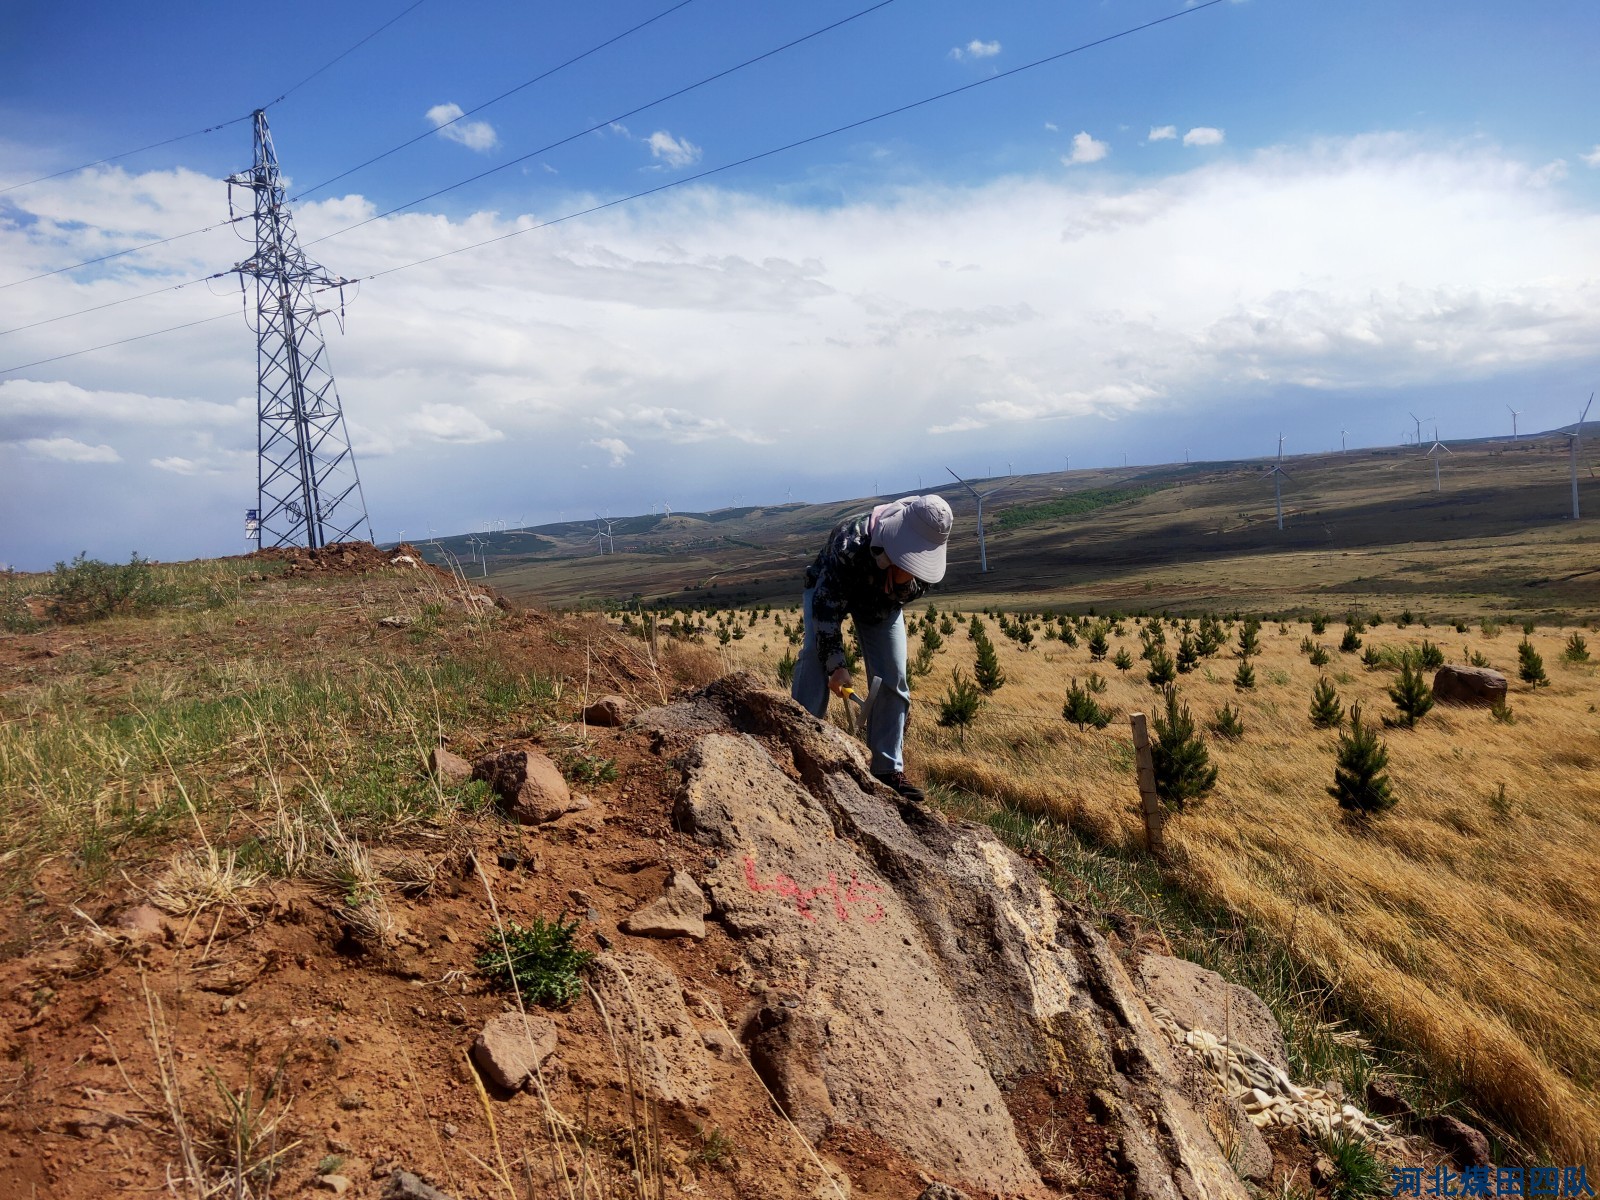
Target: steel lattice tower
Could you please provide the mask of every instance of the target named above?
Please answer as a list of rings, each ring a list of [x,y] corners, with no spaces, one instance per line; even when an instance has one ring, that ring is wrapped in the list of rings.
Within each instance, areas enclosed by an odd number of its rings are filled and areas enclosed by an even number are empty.
[[[228,185],[250,188],[254,193],[255,255],[233,269],[243,277],[254,278],[258,361],[258,513],[261,547],[301,545],[313,548],[346,540],[363,526],[368,540],[373,540],[357,470],[321,329],[315,292],[344,284],[310,261],[299,247],[264,110],[254,112],[254,163],[249,172],[229,176]]]

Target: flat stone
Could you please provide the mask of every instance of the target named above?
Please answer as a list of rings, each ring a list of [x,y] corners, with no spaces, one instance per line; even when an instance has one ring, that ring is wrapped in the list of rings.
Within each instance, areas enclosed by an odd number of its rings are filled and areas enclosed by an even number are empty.
[[[452,1196],[430,1185],[415,1175],[407,1171],[396,1169],[390,1176],[381,1193],[380,1200],[455,1200]]]
[[[687,872],[674,868],[662,896],[623,920],[618,927],[620,931],[637,936],[669,938],[685,936],[698,940],[706,936],[704,918],[708,906],[700,888]]]
[[[557,1047],[558,1033],[553,1023],[539,1014],[501,1013],[491,1019],[477,1037],[472,1048],[473,1058],[491,1081],[504,1091],[519,1090]]]
[[[348,1177],[337,1174],[330,1174],[317,1177],[317,1186],[338,1196],[343,1196],[349,1189],[352,1183]]]
[[[964,1192],[948,1184],[936,1181],[928,1185],[920,1195],[917,1200],[970,1200],[969,1196]]]
[[[461,757],[442,747],[436,747],[430,752],[427,766],[430,774],[445,783],[453,785],[463,783],[472,778],[473,769],[471,764]]]
[[[1145,995],[1167,1008],[1184,1027],[1203,1029],[1230,1043],[1247,1047],[1281,1070],[1288,1070],[1288,1055],[1282,1032],[1269,1007],[1253,991],[1226,981],[1219,974],[1186,960],[1162,955],[1145,955],[1138,967],[1138,984]]]
[[[124,909],[114,918],[113,927],[119,932],[130,938],[137,940],[163,938],[165,930],[165,921],[160,911],[150,905],[144,904]]]
[[[635,714],[635,708],[628,699],[619,695],[607,695],[596,700],[583,709],[582,716],[583,722],[587,725],[599,727],[617,727],[627,724]]]
[[[588,807],[588,802],[574,797],[556,764],[546,755],[536,750],[514,750],[483,756],[472,765],[472,778],[487,780],[507,814],[520,824],[529,825],[546,823],[572,811]]]
[[[378,620],[378,624],[382,627],[399,629],[408,627],[410,623],[406,618],[396,615],[383,616]]]

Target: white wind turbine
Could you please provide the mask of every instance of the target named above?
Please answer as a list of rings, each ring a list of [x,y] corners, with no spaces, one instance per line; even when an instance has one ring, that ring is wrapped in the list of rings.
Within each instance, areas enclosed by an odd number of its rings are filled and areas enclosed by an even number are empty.
[[[597,553],[603,555],[609,552],[614,552],[614,542],[611,538],[610,533],[611,522],[607,521],[596,513],[596,534],[586,541],[597,543]],[[610,541],[612,545],[612,550],[608,552],[607,545]],[[600,527],[604,525],[604,530]]]
[[[1440,451],[1453,455],[1453,452],[1438,439],[1437,425],[1435,425],[1435,438],[1433,444],[1425,454],[1433,459],[1435,483],[1434,491],[1438,493],[1441,489],[1440,474]]]
[[[1345,454],[1347,449],[1346,442],[1347,431],[1341,428],[1341,455]]]
[[[1517,426],[1517,418],[1522,414],[1522,410],[1516,410],[1507,404],[1508,410],[1511,414],[1513,422],[1513,440],[1514,442],[1518,439]]]
[[[1277,459],[1268,474],[1272,477],[1275,489],[1276,521],[1278,531],[1283,530],[1283,509],[1281,497],[1281,483],[1283,478],[1288,478],[1288,473],[1281,467],[1284,436],[1280,433],[1278,437],[1278,448]]]
[[[1579,447],[1581,440],[1581,429],[1595,395],[1591,393],[1589,400],[1570,434],[1565,434],[1569,440],[1571,475],[1572,515],[1575,522],[1580,515],[1577,469]]]
[[[1010,478],[1000,485],[981,494],[951,469],[947,467],[947,471],[974,496],[977,504],[977,521],[980,556],[980,573],[987,573],[986,544],[983,523],[983,502],[1006,488],[1011,483]]]
[[[1421,432],[1420,434],[1421,420],[1413,413],[1409,413],[1415,423],[1416,433],[1416,444],[1421,446]],[[1435,419],[1430,417],[1429,420]]]

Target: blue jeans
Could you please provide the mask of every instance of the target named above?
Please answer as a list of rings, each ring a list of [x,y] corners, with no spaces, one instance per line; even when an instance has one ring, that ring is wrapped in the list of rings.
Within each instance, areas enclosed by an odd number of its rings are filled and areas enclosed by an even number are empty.
[[[865,678],[856,678],[853,684],[864,701],[872,677],[881,677],[882,685],[867,724],[866,739],[872,754],[871,770],[875,775],[902,771],[904,734],[910,699],[906,665],[907,647],[903,614],[897,612],[894,619],[874,624],[855,624],[864,655]],[[812,607],[812,588],[803,593],[804,638],[792,678],[791,693],[795,700],[817,717],[826,719],[829,696],[828,679],[818,658]]]

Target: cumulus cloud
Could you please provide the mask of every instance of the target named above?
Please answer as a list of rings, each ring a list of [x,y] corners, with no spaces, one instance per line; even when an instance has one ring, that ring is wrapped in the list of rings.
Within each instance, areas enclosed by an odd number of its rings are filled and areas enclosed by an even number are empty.
[[[1044,124],[1044,128],[1048,131],[1053,132],[1059,132],[1059,127],[1053,122],[1046,121]]]
[[[161,470],[184,476],[192,476],[198,474],[205,469],[203,465],[191,459],[177,456],[150,459],[151,465]]]
[[[121,461],[121,457],[112,446],[104,444],[92,446],[68,437],[26,439],[20,443],[27,452],[40,459],[64,463],[113,463]]]
[[[624,467],[626,459],[634,453],[627,443],[616,437],[606,437],[592,440],[590,444],[598,447],[611,456],[609,465],[613,468]]]
[[[702,155],[702,149],[685,138],[679,139],[663,129],[652,133],[647,140],[652,156],[672,168],[681,168],[699,161]]]
[[[1002,51],[1001,43],[996,40],[986,42],[975,38],[964,47],[954,47],[950,50],[948,55],[951,59],[959,61],[965,58],[982,59],[995,57]]]
[[[1152,126],[1148,135],[1148,141],[1174,140],[1177,136],[1176,125],[1164,125],[1162,126]]]
[[[1568,164],[1565,159],[1558,158],[1532,171],[1529,175],[1530,185],[1537,187],[1544,187],[1567,178],[1569,170]]]
[[[1218,128],[1201,126],[1189,129],[1183,136],[1182,143],[1186,146],[1213,146],[1222,144],[1225,139],[1224,131]]]
[[[1081,131],[1073,136],[1071,153],[1061,159],[1065,165],[1078,165],[1094,163],[1103,160],[1109,152],[1109,143],[1095,139],[1087,132]]]
[[[406,420],[409,429],[429,439],[440,442],[467,445],[474,445],[503,440],[505,435],[502,431],[492,428],[476,413],[461,405],[445,403],[428,403]]]
[[[1592,168],[1600,168],[1600,144],[1597,144],[1591,151],[1580,155],[1581,160],[1588,166]]]
[[[480,153],[485,153],[495,148],[500,142],[492,125],[485,121],[460,121],[464,113],[460,106],[454,103],[446,103],[431,107],[425,115],[445,139],[454,141]]]

